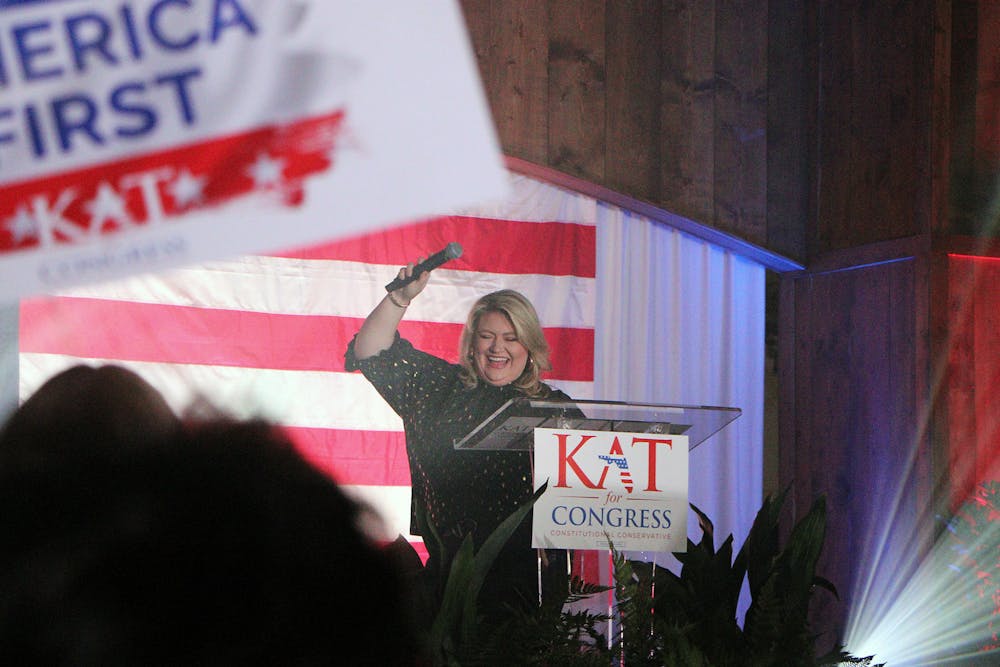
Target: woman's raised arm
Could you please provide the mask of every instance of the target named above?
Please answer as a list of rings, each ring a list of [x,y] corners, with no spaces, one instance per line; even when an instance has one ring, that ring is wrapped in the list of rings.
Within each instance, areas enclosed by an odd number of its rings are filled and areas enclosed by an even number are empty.
[[[388,293],[375,307],[368,316],[358,332],[355,341],[354,352],[357,359],[361,360],[375,355],[391,346],[399,323],[402,319],[410,302],[426,287],[431,271],[427,271],[411,282],[396,290]],[[398,278],[408,278],[412,275],[415,264],[411,263],[401,269],[398,274]],[[418,263],[424,258],[418,258]]]

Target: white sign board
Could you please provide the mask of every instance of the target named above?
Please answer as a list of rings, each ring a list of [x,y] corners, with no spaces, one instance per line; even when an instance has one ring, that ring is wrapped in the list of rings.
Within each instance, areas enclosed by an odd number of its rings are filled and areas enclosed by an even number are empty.
[[[533,517],[533,547],[576,549],[607,549],[610,541],[618,551],[682,552],[686,550],[687,538],[688,481],[688,441],[687,436],[539,428],[534,435],[534,483],[536,490],[548,481],[547,491],[535,502]]]
[[[453,0],[410,2],[311,0],[30,0],[0,5],[0,300],[208,259],[287,248],[337,238],[501,198],[506,190],[506,174],[457,3]]]

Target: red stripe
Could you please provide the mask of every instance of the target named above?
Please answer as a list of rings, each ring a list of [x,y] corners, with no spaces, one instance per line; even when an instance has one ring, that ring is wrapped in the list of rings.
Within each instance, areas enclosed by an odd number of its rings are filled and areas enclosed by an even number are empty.
[[[539,223],[455,216],[448,216],[426,220],[390,230],[345,240],[278,253],[273,256],[309,259],[333,259],[400,266],[437,252],[454,240],[463,246],[463,256],[446,263],[448,269],[507,274],[529,274],[570,275],[591,278],[596,276],[596,230],[595,226],[558,222]]]
[[[608,552],[599,550],[573,550],[572,574],[579,577],[589,583],[597,584],[601,583],[600,568],[600,564],[602,559],[608,560]]]
[[[364,431],[295,427],[284,427],[285,432],[305,458],[340,484],[380,486],[410,486],[410,477],[403,433],[394,431]]]
[[[355,318],[277,314],[68,297],[22,300],[19,322],[21,352],[63,354],[80,357],[170,363],[339,372],[344,371],[343,352],[363,321]],[[545,334],[553,350],[553,370],[546,377],[572,381],[593,381],[594,331],[580,328],[545,328]],[[455,362],[462,324],[403,321],[399,333],[421,350]]]

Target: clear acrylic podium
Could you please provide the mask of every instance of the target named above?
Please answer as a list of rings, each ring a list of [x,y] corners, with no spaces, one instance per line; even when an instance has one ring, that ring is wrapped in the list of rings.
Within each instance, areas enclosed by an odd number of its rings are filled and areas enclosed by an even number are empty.
[[[534,451],[534,432],[536,428],[553,428],[578,430],[677,435],[687,435],[689,451],[695,448],[741,415],[740,408],[726,407],[632,403],[616,401],[535,399],[526,397],[515,397],[504,404],[463,438],[455,442],[455,449],[469,451]],[[538,563],[538,602],[542,603],[542,587],[541,583],[542,559],[539,550]],[[568,575],[572,573],[572,558],[567,558]]]
[[[462,439],[455,443],[455,448],[461,450],[532,450],[534,428],[563,428],[580,430],[687,435],[690,451],[741,415],[741,409],[732,407],[673,405],[590,400],[559,400],[516,397],[507,402]]]

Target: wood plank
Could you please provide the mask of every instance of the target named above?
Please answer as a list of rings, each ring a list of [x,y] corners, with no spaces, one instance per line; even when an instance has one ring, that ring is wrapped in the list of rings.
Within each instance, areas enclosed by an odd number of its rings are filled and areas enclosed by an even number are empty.
[[[948,365],[950,352],[952,321],[950,303],[950,258],[941,250],[933,248],[928,254],[928,268],[926,288],[928,337],[925,363],[926,391],[917,395],[925,401],[925,406],[930,412],[928,419],[929,459],[927,463],[930,492],[936,514],[946,517],[951,510],[951,493],[949,475],[949,459],[950,417]]]
[[[895,212],[896,196],[889,188],[891,149],[893,142],[891,133],[907,133],[905,118],[899,128],[890,128],[890,101],[887,97],[888,77],[893,75],[890,65],[892,57],[887,42],[899,36],[885,34],[887,3],[858,3],[851,11],[852,40],[844,44],[844,56],[851,64],[851,89],[846,117],[851,167],[839,173],[824,174],[826,182],[837,181],[847,199],[844,217],[831,221],[831,237],[836,240],[836,247],[848,247],[861,243],[870,243],[887,238],[887,225]],[[876,200],[880,200],[880,211],[876,214]]]
[[[975,444],[975,470],[972,482],[977,483],[989,479],[1000,479],[1000,412],[997,408],[997,397],[1000,393],[1000,260],[974,259],[977,274],[974,295],[976,307],[974,362],[975,366],[974,379],[976,389],[975,404],[977,430]]]
[[[1000,94],[1000,60],[997,56],[997,35],[1000,35],[1000,2],[978,2],[978,40],[976,115],[976,139],[975,143],[978,159],[982,163],[990,166],[994,174],[1000,171]]]
[[[766,214],[767,160],[766,154],[767,104],[767,51],[768,5],[754,0],[716,0],[715,100],[713,177],[714,181],[714,220],[716,226],[758,243],[767,242]]]
[[[904,6],[876,3],[884,12],[874,29],[886,37],[885,48],[877,54],[888,64],[878,84],[885,91],[876,104],[888,109],[887,125],[873,124],[872,131],[890,138],[885,159],[887,168],[886,189],[880,184],[872,189],[870,218],[883,216],[884,222],[879,226],[878,239],[930,233],[933,219],[932,176],[932,104],[934,100],[934,71],[935,39],[934,8],[936,2],[925,0]]]
[[[802,434],[801,442],[808,442],[809,459],[808,465],[810,500],[825,494],[827,501],[827,538],[818,566],[818,573],[832,581],[842,595],[851,588],[851,555],[859,552],[851,550],[856,542],[853,508],[854,479],[849,459],[845,457],[845,446],[849,449],[856,436],[857,426],[850,401],[857,388],[851,375],[851,336],[847,335],[857,324],[852,320],[855,272],[847,271],[812,277],[814,288],[810,294],[813,326],[810,339],[805,342],[807,362],[811,366],[812,384],[806,388],[804,409],[812,413],[810,432]],[[843,622],[841,605],[827,596],[817,596],[811,607],[813,618],[822,619],[825,628],[841,628]]]
[[[935,163],[941,166],[935,189],[938,219],[933,231],[940,234],[974,234],[977,227],[975,220],[982,201],[976,164],[977,67],[978,53],[977,0],[953,0],[949,12],[939,11],[938,30],[940,45],[936,47],[936,62],[940,62],[939,68],[947,71],[934,74],[941,80],[934,96],[947,99],[947,103],[937,102],[934,133],[938,154]]]
[[[995,210],[996,185],[1000,176],[1000,61],[997,57],[998,40],[996,36],[1000,30],[1000,4],[993,2],[978,2],[969,12],[975,12],[975,19],[969,19],[969,31],[975,31],[969,42],[975,45],[967,69],[972,72],[962,99],[957,93],[953,98],[956,104],[972,105],[974,118],[968,122],[974,127],[974,134],[967,138],[970,142],[972,154],[966,166],[966,183],[956,182],[956,187],[965,186],[967,192],[964,225],[954,230],[961,233],[1000,237]]]
[[[931,366],[933,343],[933,325],[932,304],[937,303],[937,287],[933,282],[936,271],[934,261],[936,254],[929,243],[915,255],[912,276],[912,298],[908,301],[910,319],[898,335],[902,338],[908,331],[910,340],[902,339],[897,346],[898,355],[912,354],[912,395],[909,405],[900,407],[911,411],[898,417],[901,423],[912,430],[912,440],[915,444],[916,453],[912,463],[914,480],[913,492],[922,513],[916,521],[924,527],[921,536],[922,543],[932,544],[943,527],[934,517],[939,516],[935,491],[933,422],[935,418],[933,401],[931,394],[933,383]],[[893,293],[903,293],[902,288],[896,287]]]
[[[950,488],[949,499],[952,510],[960,504],[970,489],[975,471],[975,460],[977,425],[976,396],[977,392],[975,343],[977,314],[975,259],[969,258],[948,258],[948,331],[947,346],[943,352],[942,362],[946,363],[944,390],[946,395],[948,414],[948,463],[946,472]]]
[[[951,200],[953,142],[956,132],[952,122],[953,108],[950,86],[954,70],[953,60],[961,49],[952,49],[953,39],[955,4],[935,3],[932,19],[933,34],[929,96],[930,114],[930,143],[929,150],[930,180],[928,233],[939,235],[949,233]]]
[[[855,168],[849,134],[846,129],[849,118],[847,112],[851,103],[852,64],[850,56],[839,46],[852,42],[852,26],[846,11],[829,8],[817,15],[819,49],[817,53],[818,85],[817,137],[816,173],[818,180],[815,224],[807,228],[807,257],[843,246],[836,243],[836,222],[850,218],[848,204],[850,197],[850,184],[843,181]]]
[[[936,527],[932,478],[930,474],[930,443],[924,426],[928,408],[927,391],[927,306],[929,263],[929,253],[921,253],[909,261],[895,265],[886,277],[889,299],[885,307],[889,315],[890,365],[891,369],[889,395],[885,411],[887,424],[893,440],[900,444],[885,453],[893,468],[906,477],[904,492],[905,505],[902,509],[910,519],[909,530],[912,534],[911,553],[927,553],[934,543]]]
[[[661,79],[660,154],[662,162],[660,200],[665,207],[692,220],[714,226],[714,150],[716,17],[715,2],[695,0],[664,0],[662,19],[663,58]]]
[[[799,382],[808,379],[803,377],[804,364],[799,364],[800,338],[807,333],[802,322],[806,316],[806,311],[799,309],[806,302],[801,297],[806,279],[801,272],[783,274],[780,279],[778,313],[778,350],[777,367],[779,400],[778,423],[778,479],[779,489],[791,488],[785,502],[795,511],[797,507],[797,468],[798,458],[797,435],[800,430],[800,419],[797,400]]]
[[[951,487],[949,499],[952,510],[962,504],[979,481],[996,477],[1000,470],[1000,417],[996,407],[996,397],[1000,387],[1000,276],[1000,259],[984,257],[949,256],[947,260],[949,285],[948,314],[950,325],[947,353],[948,371],[945,388],[948,410],[948,477]]]
[[[813,181],[809,166],[812,153],[809,128],[815,123],[815,61],[813,55],[815,40],[807,8],[799,0],[772,0],[768,5],[766,169],[766,202],[767,246],[782,250],[783,254],[801,259],[806,258],[805,229],[810,217],[811,185]]]
[[[822,91],[820,97],[819,175],[822,184],[816,252],[927,232],[931,218],[931,95],[933,88],[932,66],[934,49],[933,0],[920,0],[904,4],[860,2],[829,3],[820,14]]]
[[[976,465],[974,482],[1000,479],[1000,412],[997,408],[997,397],[1000,393],[1000,260],[976,258],[975,262],[978,275],[974,294],[976,299],[975,347],[974,351],[976,398]]]
[[[779,369],[782,400],[779,462],[779,485],[789,489],[786,506],[792,517],[803,516],[812,501],[813,493],[808,475],[812,462],[811,435],[813,431],[812,414],[808,398],[813,381],[813,367],[810,362],[809,350],[811,343],[814,317],[813,313],[812,276],[805,272],[783,279],[782,320],[784,328],[780,335],[785,339],[779,345],[779,352],[782,363]],[[785,543],[791,530],[792,521],[781,521],[781,541]]]
[[[782,487],[792,484],[793,518],[801,517],[815,497],[825,494],[828,504],[828,532],[818,572],[838,586],[840,601],[818,594],[810,615],[816,629],[828,637],[840,635],[858,582],[868,561],[855,559],[856,553],[870,553],[881,526],[891,524],[895,531],[887,561],[894,563],[893,554],[918,553],[930,544],[930,534],[919,525],[921,521],[933,526],[927,480],[927,440],[920,427],[926,386],[926,355],[917,355],[917,337],[927,338],[927,319],[919,314],[926,287],[926,252],[888,262],[877,262],[790,275],[783,279],[781,377],[782,400],[780,470]]]
[[[606,149],[604,181],[610,187],[656,203],[660,198],[660,124],[661,12],[661,0],[615,0],[607,4],[607,20]]]
[[[600,181],[604,179],[605,151],[606,68],[605,59],[605,0],[552,0],[549,6],[548,65],[548,165],[581,177]]]
[[[864,541],[854,544],[854,553],[868,553],[872,558],[862,559],[852,558],[852,581],[857,585],[873,574],[875,586],[900,587],[914,572],[903,569],[908,562],[915,568],[921,554],[927,554],[932,542],[926,529],[935,521],[927,496],[918,492],[921,486],[914,464],[920,456],[922,443],[917,437],[916,374],[913,337],[916,305],[915,280],[919,258],[870,267],[858,271],[856,329],[852,346],[857,352],[852,361],[858,411],[859,448],[851,452],[858,492],[851,504],[857,525],[864,527]],[[897,564],[897,571],[868,571],[876,562]],[[842,604],[849,609],[855,600],[855,591],[848,591]],[[891,591],[878,588],[870,592],[877,598],[890,595]]]
[[[527,0],[462,0],[462,7],[503,152],[532,161],[545,163],[548,156],[548,13],[546,4]]]
[[[831,105],[820,112],[831,114],[830,123],[841,126],[840,134],[834,139],[846,145],[846,163],[839,164],[837,170],[823,172],[824,186],[832,187],[842,201],[840,214],[828,220],[828,233],[832,247],[849,247],[858,243],[871,243],[886,236],[882,227],[891,214],[873,215],[874,197],[881,196],[883,209],[893,207],[893,195],[887,188],[889,151],[888,122],[889,111],[884,94],[888,72],[885,49],[886,36],[877,33],[884,3],[854,3],[852,8],[836,6],[833,10],[844,14],[839,24],[848,31],[843,41],[838,44],[837,60],[849,69],[842,109]]]

